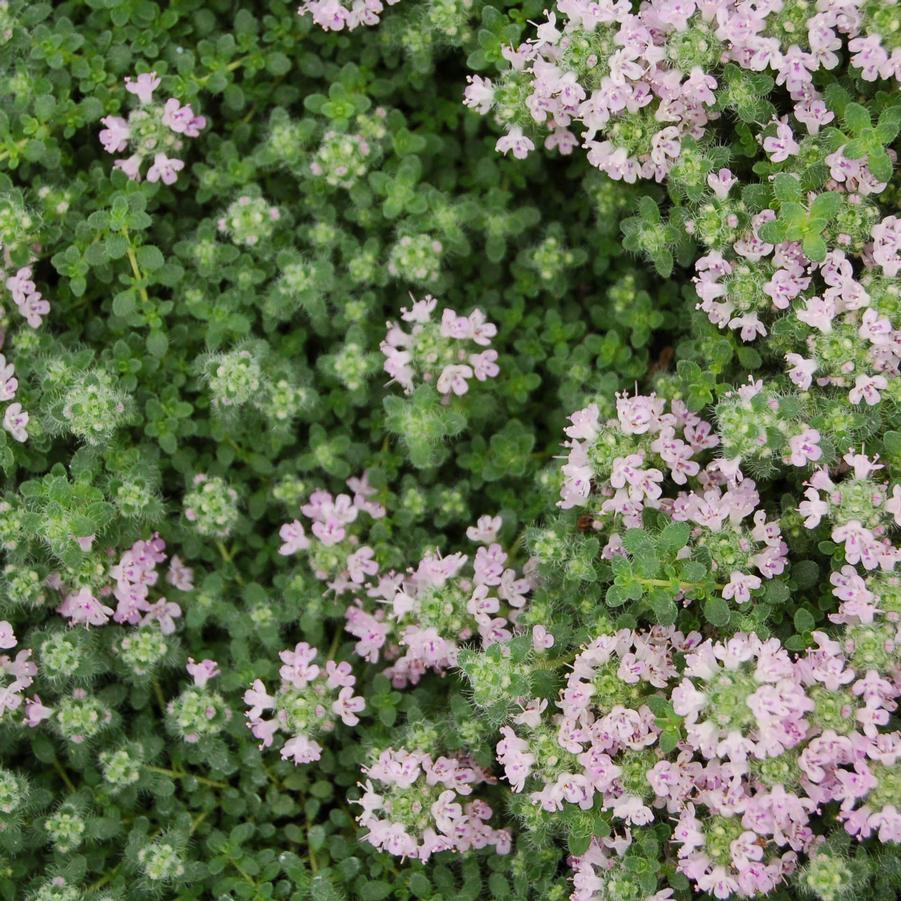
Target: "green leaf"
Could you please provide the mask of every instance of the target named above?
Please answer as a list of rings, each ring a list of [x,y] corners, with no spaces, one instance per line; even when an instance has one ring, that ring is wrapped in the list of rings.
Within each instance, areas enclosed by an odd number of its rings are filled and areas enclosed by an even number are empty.
[[[657,224],[661,222],[661,214],[658,206],[655,200],[651,197],[647,195],[643,195],[639,200],[638,206],[640,218],[645,222],[649,224]]]
[[[414,873],[410,876],[408,887],[411,893],[416,897],[422,899],[426,899],[432,891],[432,885],[428,877],[423,873]]]
[[[704,615],[708,622],[712,625],[718,628],[725,628],[729,623],[731,616],[729,607],[724,599],[717,595],[707,599],[704,604]]]
[[[871,172],[876,179],[881,182],[889,182],[892,177],[892,164],[891,159],[884,148],[873,149],[869,154],[867,159],[868,165]]]
[[[805,255],[813,262],[820,262],[825,259],[827,252],[827,244],[819,234],[805,235],[802,243],[802,247]]]
[[[681,736],[678,730],[666,730],[661,733],[659,741],[659,745],[664,754],[668,754],[675,750],[681,738]]]
[[[672,253],[667,250],[660,250],[652,256],[652,261],[658,274],[663,278],[668,278],[672,273],[674,265],[674,259]]]
[[[136,256],[139,267],[146,272],[152,272],[162,267],[165,261],[162,252],[155,245],[143,245],[137,249]]]
[[[166,332],[157,330],[153,330],[148,335],[146,341],[147,350],[153,357],[160,358],[166,355],[169,345],[169,340]]]
[[[380,901],[390,896],[392,892],[392,888],[390,884],[381,880],[363,882],[360,886],[359,893],[359,897],[364,901]]]
[[[843,117],[845,123],[850,131],[858,135],[866,129],[871,127],[871,118],[869,112],[862,105],[852,102],[847,104],[844,110]]]
[[[670,522],[664,528],[657,537],[657,544],[660,551],[667,555],[673,555],[687,545],[690,535],[691,530],[690,525],[686,522]]]
[[[781,243],[785,239],[786,233],[786,223],[777,219],[766,222],[759,228],[758,232],[762,240],[768,243],[775,244]]]
[[[841,195],[836,192],[825,192],[817,196],[812,203],[810,207],[810,216],[819,219],[830,220],[837,214],[843,203]]]
[[[648,554],[654,554],[656,551],[656,542],[654,536],[642,529],[638,528],[630,528],[625,533],[623,537],[623,545],[632,555],[638,557]]]
[[[898,134],[901,129],[901,105],[896,105],[883,110],[878,119],[877,125],[874,130],[877,138],[884,146],[889,145]]]
[[[586,853],[591,843],[593,837],[591,832],[585,832],[572,830],[567,837],[567,845],[571,854],[575,856],[580,856]]]
[[[119,293],[113,298],[112,309],[113,314],[121,318],[127,318],[135,311],[136,305],[136,297],[134,289],[129,289]]]
[[[816,621],[813,615],[806,608],[800,608],[795,613],[793,618],[795,629],[800,633],[806,633],[812,630],[816,626]]]
[[[797,177],[786,173],[781,173],[776,175],[773,181],[773,191],[776,198],[781,203],[798,202],[802,199],[802,194],[800,182]]]

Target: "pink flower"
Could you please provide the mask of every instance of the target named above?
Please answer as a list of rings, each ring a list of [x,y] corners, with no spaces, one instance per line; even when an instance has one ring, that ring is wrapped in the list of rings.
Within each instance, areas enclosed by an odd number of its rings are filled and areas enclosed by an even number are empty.
[[[266,690],[262,680],[258,679],[253,682],[252,687],[245,692],[243,697],[244,703],[252,708],[247,714],[250,719],[258,719],[264,710],[272,709],[274,706],[274,699],[270,696]]]
[[[491,80],[477,76],[467,76],[467,86],[464,91],[464,105],[476,110],[481,115],[487,114],[493,106],[495,90]]]
[[[100,626],[105,625],[113,614],[113,610],[94,597],[89,588],[83,587],[78,592],[68,594],[56,610],[74,624],[79,624],[87,626]]]
[[[728,168],[722,168],[716,173],[710,173],[707,178],[707,184],[713,190],[716,197],[722,200],[727,197],[732,186],[737,183],[737,179]]]
[[[135,181],[140,179],[140,167],[142,158],[138,155],[134,155],[126,159],[119,159],[114,162],[113,166],[123,172],[130,180]]]
[[[18,386],[18,380],[14,377],[15,371],[13,364],[7,363],[6,359],[2,353],[0,353],[0,401],[8,401],[14,399]]]
[[[800,150],[800,146],[794,139],[793,133],[789,125],[785,122],[779,122],[777,126],[776,135],[765,138],[763,142],[763,149],[774,163],[783,162],[790,156],[796,155]]]
[[[180,591],[188,591],[192,590],[194,586],[193,581],[194,576],[193,571],[190,567],[186,566],[183,562],[177,555],[173,555],[170,561],[169,571],[166,577],[167,582]]]
[[[107,127],[99,132],[99,138],[106,153],[117,153],[126,149],[130,135],[130,130],[127,120],[117,116],[107,116],[100,120]]]
[[[193,677],[194,683],[197,687],[203,689],[210,679],[214,678],[220,674],[218,663],[214,660],[208,658],[196,663],[192,657],[189,657],[186,666],[188,673]]]
[[[151,101],[153,92],[161,83],[159,78],[155,72],[139,74],[134,80],[130,77],[125,77],[125,85],[127,91],[137,96],[140,104],[145,105]]]
[[[0,619],[0,649],[9,649],[15,647],[17,641],[12,627],[9,622]]]
[[[293,651],[287,650],[280,652],[279,656],[284,665],[280,668],[279,673],[281,678],[295,688],[302,688],[317,678],[320,672],[320,667],[312,662],[316,657],[319,651],[305,642],[298,642]]]
[[[887,389],[889,383],[882,375],[869,375],[863,374],[856,377],[854,387],[848,393],[849,400],[854,404],[859,404],[862,400],[869,406],[873,406],[879,403],[881,396],[879,392]]]
[[[24,411],[20,403],[16,402],[8,406],[4,414],[3,424],[5,429],[9,432],[13,439],[21,443],[25,442],[28,436],[27,431],[27,427],[29,420],[29,414]]]
[[[502,517],[498,516],[493,517],[485,515],[480,517],[475,526],[468,527],[466,531],[467,538],[471,541],[483,544],[490,544],[495,541],[503,523]]]
[[[348,556],[346,563],[351,581],[356,584],[360,584],[364,582],[367,576],[371,576],[377,573],[379,568],[378,564],[374,559],[374,552],[372,548],[364,546]]]
[[[496,362],[498,355],[497,351],[490,349],[477,354],[471,355],[468,360],[472,367],[477,380],[482,381],[495,377],[499,374],[499,367]]]
[[[170,98],[165,105],[161,120],[163,124],[170,128],[174,132],[192,138],[198,137],[206,122],[205,117],[195,115],[190,105],[181,106],[178,100],[174,98]]]
[[[465,394],[468,390],[468,384],[467,380],[473,377],[473,370],[469,365],[452,364],[445,366],[436,383],[437,391],[443,395],[448,396],[452,393],[458,396]]]
[[[156,153],[154,157],[154,161],[147,173],[147,180],[152,183],[160,181],[167,185],[173,184],[177,179],[177,173],[183,169],[184,165],[183,161],[176,159],[167,157],[164,153]]]
[[[734,598],[736,602],[740,604],[748,602],[751,596],[750,592],[760,587],[762,583],[760,578],[751,574],[745,574],[737,571],[733,571],[729,581],[722,590],[722,597],[727,600]]]
[[[901,218],[889,216],[873,227],[872,233],[873,239],[873,259],[881,266],[885,276],[894,277],[901,271]]]
[[[813,373],[817,370],[818,366],[817,361],[810,359],[806,359],[795,353],[787,353],[785,358],[791,368],[788,372],[790,380],[802,390],[806,391],[811,386]]]
[[[555,642],[555,638],[544,626],[539,624],[533,627],[532,638],[533,648],[537,651],[546,650],[553,646]]]
[[[294,554],[299,551],[308,549],[310,545],[310,541],[306,536],[304,528],[298,519],[292,522],[282,525],[279,531],[279,535],[283,543],[279,549],[279,554],[286,556]]]
[[[81,550],[86,553],[90,551],[96,539],[96,535],[90,534],[92,535],[80,536],[75,537],[75,540]]]
[[[283,760],[291,760],[295,765],[311,763],[319,760],[322,752],[321,746],[316,742],[302,735],[298,735],[288,740],[283,747],[280,755]]]
[[[523,135],[522,129],[518,126],[514,126],[509,132],[498,140],[495,146],[496,151],[506,154],[511,151],[516,159],[525,159],[535,146],[532,140]]]
[[[807,428],[801,433],[789,439],[789,448],[790,452],[788,460],[793,466],[806,466],[808,462],[814,462],[820,459],[823,453],[819,445],[821,436],[817,429]]]
[[[835,304],[832,300],[818,297],[812,297],[807,299],[805,307],[796,311],[796,315],[799,320],[823,333],[828,333],[832,331],[832,323],[836,315],[836,309]]]
[[[42,722],[52,716],[53,710],[43,704],[39,696],[35,694],[33,697],[26,700],[24,723],[30,728],[35,728]]]
[[[359,722],[359,717],[355,715],[365,709],[365,702],[362,697],[353,695],[353,688],[346,686],[340,689],[338,697],[332,704],[332,712],[339,716],[346,726],[356,726]]]

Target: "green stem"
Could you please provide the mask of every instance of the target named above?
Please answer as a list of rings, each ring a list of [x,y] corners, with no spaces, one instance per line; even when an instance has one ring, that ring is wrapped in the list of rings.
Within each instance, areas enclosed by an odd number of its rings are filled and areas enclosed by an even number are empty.
[[[140,269],[133,244],[127,227],[122,228],[122,234],[128,242],[128,246],[126,252],[141,300],[145,303],[149,303],[149,296],[147,291],[143,284],[145,278]]]
[[[235,71],[251,58],[251,56],[247,55],[231,62],[225,66],[225,71],[230,73]],[[217,74],[215,70],[195,80],[195,84],[202,87],[216,74]]]
[[[234,571],[234,576],[235,580],[239,585],[243,586],[245,583],[243,578],[238,571],[233,561],[235,551],[233,550],[229,551],[222,541],[217,541],[216,544],[218,550],[224,562],[232,566]]]
[[[14,151],[23,149],[28,144],[28,139],[25,138],[12,145],[12,147],[0,151],[0,163],[13,155]]]
[[[121,863],[117,865],[105,875],[88,887],[87,892],[90,896],[91,892],[95,892],[114,879],[121,867]]]
[[[688,582],[677,582],[673,580],[653,579],[640,578],[636,577],[636,581],[643,585],[654,587],[671,587],[677,585],[678,589],[683,591],[691,589],[702,589],[708,587],[704,583]],[[726,587],[724,584],[714,583],[716,589],[721,590]]]
[[[310,817],[306,815],[307,843],[308,857],[311,870],[314,875],[318,872],[318,865],[314,850],[312,848],[309,838],[309,832],[313,824]]]
[[[165,717],[166,711],[166,701],[159,682],[157,678],[153,678],[152,683],[156,699],[162,713]]]
[[[196,830],[208,816],[210,811],[202,811],[192,822],[190,832],[192,835]]]
[[[569,653],[555,658],[551,658],[546,660],[539,657],[535,662],[536,669],[549,670],[558,669],[558,667],[568,665],[572,663],[580,650],[574,650]]]
[[[334,660],[338,649],[343,631],[339,625],[336,629],[335,635],[333,639],[327,655],[327,659]]]
[[[229,784],[213,780],[187,772],[149,765],[145,767],[146,770],[173,778],[194,778],[198,783],[219,789],[225,789],[229,787]]]
[[[66,786],[70,793],[76,792],[76,788],[66,771],[55,757],[52,765]]]

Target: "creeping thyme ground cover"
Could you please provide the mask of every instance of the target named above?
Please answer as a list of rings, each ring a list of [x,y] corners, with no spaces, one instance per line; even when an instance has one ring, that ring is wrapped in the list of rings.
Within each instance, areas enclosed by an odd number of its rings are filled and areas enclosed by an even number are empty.
[[[651,901],[746,898],[892,901],[901,895],[901,417],[901,95],[901,6],[888,0],[556,0],[310,0],[301,5],[217,0],[0,1],[0,898],[33,901],[196,899]]]

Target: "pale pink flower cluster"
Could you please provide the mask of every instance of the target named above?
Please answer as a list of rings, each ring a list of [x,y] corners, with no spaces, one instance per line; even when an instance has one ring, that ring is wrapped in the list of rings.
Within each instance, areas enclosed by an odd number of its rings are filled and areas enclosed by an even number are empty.
[[[625,629],[595,639],[578,654],[557,703],[560,712],[551,718],[550,726],[541,720],[547,702],[532,700],[512,720],[518,731],[509,726],[501,727],[502,740],[497,744],[497,758],[514,792],[524,791],[527,780],[540,786],[528,794],[531,801],[547,813],[560,812],[568,802],[588,811],[598,805],[626,824],[638,826],[652,822],[654,794],[645,775],[663,755],[654,748],[660,734],[653,712],[643,701],[665,687],[677,674],[673,654],[696,646],[701,636],[658,627],[644,634]],[[549,756],[547,748],[552,743],[560,751]]]
[[[901,361],[901,329],[897,320],[897,289],[890,282],[901,263],[893,264],[890,217],[874,227],[872,257],[882,267],[882,275],[865,258],[856,273],[853,257],[841,249],[833,250],[818,264],[806,259],[799,243],[768,244],[759,237],[758,229],[776,215],[769,209],[754,217],[750,229],[734,243],[728,257],[715,250],[696,261],[695,290],[701,301],[698,306],[718,328],[736,330],[745,343],[767,335],[770,318],[786,315],[802,325],[797,350],[785,354],[789,378],[800,390],[807,391],[815,381],[818,387],[835,386],[846,390],[851,404],[877,405],[891,380],[897,378]]]
[[[36,696],[32,699],[25,699],[24,693],[32,684],[38,671],[37,667],[31,660],[32,653],[31,649],[20,649],[14,657],[0,653],[0,723],[6,722],[24,707],[26,725],[37,725],[32,720],[31,707],[35,705],[40,706],[40,698]],[[16,648],[18,641],[9,622],[0,620],[0,650],[11,650]]]
[[[382,656],[392,661],[385,673],[398,688],[418,683],[427,670],[443,674],[455,666],[463,643],[477,639],[482,647],[509,641],[517,630],[516,623],[533,587],[530,576],[507,565],[509,556],[498,543],[478,548],[472,560],[462,552],[440,557],[437,553],[427,553],[416,568],[404,574],[388,573],[368,586],[366,595],[380,605],[370,614],[360,599],[346,610],[346,630],[358,639],[355,651],[368,662],[376,662]]]
[[[494,812],[483,800],[470,797],[475,786],[490,780],[490,776],[468,758],[440,757],[434,759],[426,752],[388,749],[381,753],[373,764],[363,770],[366,778],[361,799],[355,802],[363,808],[357,822],[368,831],[362,838],[378,849],[399,857],[425,861],[434,854],[444,851],[463,852],[491,846],[499,854],[509,853],[512,842],[509,830],[494,828],[488,823]]]
[[[401,319],[410,324],[409,332],[392,322],[387,323],[387,335],[380,348],[385,358],[384,369],[391,379],[401,385],[405,393],[411,394],[417,383],[432,384],[445,401],[467,393],[470,380],[484,381],[499,375],[498,352],[490,348],[491,340],[497,333],[496,325],[488,321],[481,310],[475,309],[466,317],[449,308],[443,308],[440,321],[432,318],[438,302],[428,295],[420,300],[414,300],[410,307],[401,309]]]
[[[651,0],[636,10],[629,0],[558,0],[529,41],[502,51],[511,68],[496,83],[479,76],[470,77],[463,101],[483,115],[493,110],[507,134],[498,141],[497,150],[523,159],[535,146],[525,129],[546,131],[545,147],[568,155],[581,141],[591,163],[613,178],[633,182],[640,178],[662,181],[679,158],[684,138],[702,139],[708,122],[719,118],[717,103],[723,79],[723,64],[729,62],[751,72],[771,71],[793,101],[795,117],[813,133],[833,118],[814,84],[814,72],[837,68],[847,41],[851,64],[867,81],[901,76],[901,48],[885,49],[864,0],[820,3],[815,11],[800,0],[761,3],[745,0]],[[778,163],[799,152],[787,120],[779,120],[775,135],[766,138],[764,150]]]
[[[36,329],[42,325],[43,319],[50,311],[50,304],[43,296],[33,280],[33,266],[29,265],[18,269],[14,274],[5,278],[4,282],[20,315],[24,318],[29,327]]]
[[[363,25],[372,26],[377,24],[386,4],[390,6],[395,5],[400,0],[306,0],[298,8],[298,14],[311,16],[315,24],[326,31],[353,30]]]
[[[891,485],[871,477],[884,468],[878,461],[878,457],[871,458],[852,449],[842,457],[845,471],[844,477],[837,475],[833,478],[826,467],[817,468],[807,482],[803,500],[798,508],[808,529],[816,529],[824,518],[832,524],[831,539],[844,547],[845,560],[852,565],[860,564],[867,570],[891,571],[901,558],[901,554],[888,537],[889,531],[901,525],[901,486],[896,483]]]
[[[246,716],[251,733],[261,741],[260,748],[269,748],[278,732],[287,736],[280,751],[282,759],[291,761],[296,765],[314,762],[321,757],[322,747],[318,740],[333,732],[339,720],[349,727],[359,723],[358,714],[366,708],[364,698],[354,695],[355,677],[348,663],[326,660],[324,667],[314,662],[320,653],[304,641],[279,653],[282,664],[278,672],[282,682],[272,695],[261,679],[256,679],[243,696],[248,709]]]
[[[0,279],[8,291],[17,310],[30,328],[37,329],[42,325],[43,319],[50,311],[50,304],[43,296],[33,280],[33,269],[30,265],[19,269],[9,277],[0,269]],[[4,429],[16,442],[23,443],[28,439],[29,414],[23,407],[22,402],[15,400],[19,385],[14,364],[0,352],[0,401],[7,404],[3,411],[2,424]],[[6,329],[0,324],[0,350],[2,350],[6,336]],[[4,317],[4,307],[0,305],[0,318]]]
[[[346,483],[352,494],[341,493],[335,496],[320,488],[313,492],[300,510],[312,523],[309,536],[300,520],[296,519],[282,526],[279,533],[282,543],[278,552],[284,556],[291,556],[302,551],[307,553],[309,564],[317,579],[327,583],[329,588],[339,594],[353,590],[380,571],[374,550],[361,542],[354,525],[359,529],[363,521],[359,518],[362,513],[374,520],[384,518],[386,510],[383,506],[372,499],[377,491],[368,483],[368,475],[364,472],[360,478],[349,478]]]
[[[822,435],[806,421],[804,410],[792,403],[794,397],[774,386],[765,386],[763,382],[749,377],[748,383],[724,394],[716,408],[723,454],[727,467],[739,468],[745,461],[763,458],[772,459],[772,446],[778,434],[783,444],[782,462],[796,467],[805,468],[823,458]]]
[[[694,803],[687,803],[675,829],[674,838],[680,843],[678,869],[700,889],[719,899],[738,897],[751,898],[770,893],[796,869],[798,858],[796,849],[805,851],[814,838],[807,824],[813,804],[788,792],[781,786],[752,793],[747,786],[733,777],[727,768],[706,767],[698,782],[704,810],[698,810]]]
[[[127,153],[131,155],[116,160],[114,166],[133,180],[140,180],[143,165],[148,158],[152,163],[146,173],[146,180],[171,185],[177,180],[178,174],[184,167],[184,162],[177,156],[184,147],[183,138],[196,138],[206,125],[206,118],[195,114],[190,105],[182,105],[177,98],[169,98],[163,105],[154,101],[153,94],[161,82],[155,71],[124,79],[126,90],[137,98],[139,106],[130,112],[127,119],[120,116],[106,116],[101,121],[105,128],[100,131],[99,138],[105,151],[110,154]]]
[[[684,718],[688,745],[707,759],[718,757],[742,767],[747,766],[748,757],[764,758],[777,756],[796,745],[806,734],[808,725],[804,717],[814,707],[797,681],[795,666],[777,639],[762,641],[755,635],[739,634],[724,642],[706,641],[686,656],[682,682],[672,691],[673,709]]]
[[[835,620],[843,625],[834,637],[814,631],[814,647],[792,660],[779,641],[741,632],[721,642],[656,627],[649,632],[622,631],[595,639],[576,658],[552,718],[543,717],[548,702],[532,700],[502,728],[496,756],[514,793],[528,790],[530,800],[552,817],[570,806],[607,810],[625,827],[625,837],[594,843],[584,857],[573,859],[575,898],[590,898],[589,889],[599,890],[616,866],[606,852],[629,847],[630,829],[661,820],[677,819],[678,867],[698,888],[718,898],[751,897],[772,891],[822,839],[814,833],[810,818],[830,802],[840,802],[839,817],[849,834],[901,842],[901,800],[896,766],[901,756],[901,733],[887,730],[901,694],[901,622],[897,579],[880,574],[867,583],[848,565],[833,577],[837,596],[845,599]],[[664,720],[654,715],[670,706],[685,735],[662,747]],[[887,621],[878,633],[868,634],[882,615]]]
[[[29,420],[29,415],[23,408],[20,402],[7,403],[3,416],[3,427],[15,441],[22,443],[28,439],[27,428]],[[18,380],[15,375],[15,368],[12,362],[8,362],[5,356],[0,352],[0,401],[9,402],[14,400],[18,387]]]
[[[721,443],[709,424],[690,412],[679,400],[672,403],[667,413],[665,401],[653,395],[621,395],[617,395],[617,417],[602,423],[596,404],[572,414],[566,428],[568,456],[563,468],[560,508],[586,507],[593,517],[594,530],[611,529],[604,556],[626,555],[616,529],[619,523],[627,527],[642,527],[642,511],[648,508],[658,509],[674,521],[692,524],[692,545],[706,547],[711,557],[711,570],[723,580],[722,597],[742,603],[750,600],[750,591],[783,572],[788,557],[778,520],[768,520],[753,480],[743,477],[736,460],[714,459],[702,467],[697,457]],[[724,547],[728,547],[728,560],[717,560]]]
[[[165,541],[155,532],[149,539],[136,541],[108,571],[113,584],[102,586],[99,591],[89,586],[68,589],[57,576],[51,585],[60,591],[62,600],[56,611],[74,625],[99,627],[107,624],[111,619],[117,623],[142,627],[156,623],[163,635],[172,634],[182,613],[181,607],[164,596],[151,597],[151,589],[156,588],[159,578],[158,566],[167,559]],[[193,587],[193,571],[173,555],[166,579],[173,587],[181,591],[190,591]],[[84,541],[85,550],[89,549],[93,535]],[[116,601],[115,610],[105,602]]]
[[[568,862],[572,870],[573,891],[570,895],[570,901],[615,901],[618,878],[622,875],[631,881],[631,874],[624,871],[623,858],[632,844],[631,831],[627,828],[622,834],[616,833],[603,838],[593,838],[585,854],[570,857]],[[673,889],[667,888],[645,896],[642,901],[669,901],[673,895]]]

